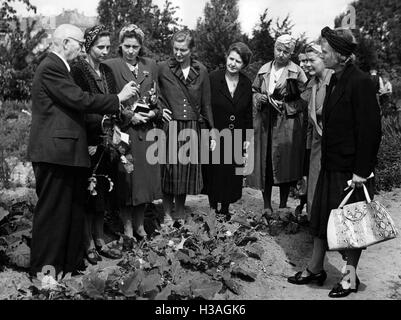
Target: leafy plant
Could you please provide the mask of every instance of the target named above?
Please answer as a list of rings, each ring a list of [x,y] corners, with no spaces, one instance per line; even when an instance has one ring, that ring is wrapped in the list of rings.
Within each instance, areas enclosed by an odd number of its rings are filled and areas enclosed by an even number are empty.
[[[394,188],[400,187],[401,185],[401,129],[400,125],[395,117],[384,117],[382,121],[382,128],[383,134],[378,156],[378,164],[376,173],[377,179],[376,181],[378,190],[386,191],[390,191]]]

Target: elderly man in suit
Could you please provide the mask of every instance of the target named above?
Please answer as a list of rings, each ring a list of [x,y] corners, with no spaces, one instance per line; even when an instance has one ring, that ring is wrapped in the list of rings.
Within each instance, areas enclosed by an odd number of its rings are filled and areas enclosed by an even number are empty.
[[[35,274],[42,271],[44,266],[49,266],[59,273],[75,272],[83,267],[84,245],[83,237],[84,225],[84,208],[87,171],[90,166],[90,161],[84,121],[84,113],[112,114],[118,112],[120,103],[127,100],[138,92],[131,83],[127,84],[118,95],[97,95],[84,92],[74,82],[71,76],[68,62],[76,58],[81,51],[84,42],[83,33],[79,28],[66,24],[58,27],[54,33],[51,51],[38,67],[35,74],[32,91],[32,122],[28,150],[28,155],[33,164],[36,181],[36,191],[39,199],[34,212],[31,249],[31,273]]]

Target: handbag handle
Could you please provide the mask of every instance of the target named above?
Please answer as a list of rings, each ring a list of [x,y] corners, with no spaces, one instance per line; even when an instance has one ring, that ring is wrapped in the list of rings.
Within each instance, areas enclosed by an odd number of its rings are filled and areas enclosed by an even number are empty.
[[[356,188],[352,188],[350,192],[348,193],[340,204],[339,207],[339,209],[343,209],[343,208],[347,203],[352,195],[355,189]],[[366,200],[367,200],[367,203],[371,203],[372,200],[371,199],[368,191],[365,185],[366,184],[362,184]]]

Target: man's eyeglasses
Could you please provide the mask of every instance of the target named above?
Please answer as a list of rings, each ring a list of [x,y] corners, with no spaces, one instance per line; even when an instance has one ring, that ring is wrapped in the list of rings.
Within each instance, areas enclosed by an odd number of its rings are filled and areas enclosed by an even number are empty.
[[[68,37],[68,38],[73,40],[79,43],[80,47],[83,48],[84,48],[85,44],[85,42],[83,41],[81,41],[72,37]]]

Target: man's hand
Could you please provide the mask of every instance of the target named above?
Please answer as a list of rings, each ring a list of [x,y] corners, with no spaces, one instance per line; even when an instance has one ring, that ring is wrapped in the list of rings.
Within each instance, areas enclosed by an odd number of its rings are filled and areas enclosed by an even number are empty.
[[[89,155],[91,156],[95,155],[95,154],[97,150],[97,146],[89,146],[88,149]]]
[[[166,122],[170,122],[172,119],[172,111],[166,108],[164,109],[163,110],[163,121]]]
[[[127,83],[118,95],[118,96],[120,103],[126,101],[132,97],[136,95],[139,96],[139,89],[134,81],[130,81],[132,82]]]
[[[352,182],[351,187],[354,188],[359,188],[363,186],[363,184],[368,180],[366,179],[361,177],[355,174],[353,174]]]
[[[212,139],[210,142],[210,150],[213,151],[216,149],[217,144],[216,140]]]

